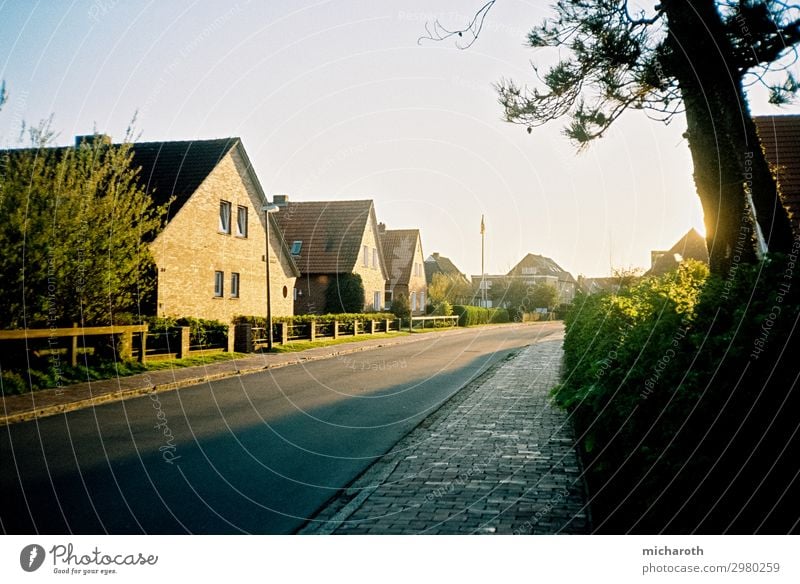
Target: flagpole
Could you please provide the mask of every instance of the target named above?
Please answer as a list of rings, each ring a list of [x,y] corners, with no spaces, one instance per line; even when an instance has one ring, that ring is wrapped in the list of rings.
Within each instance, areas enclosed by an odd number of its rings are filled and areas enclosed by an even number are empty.
[[[486,298],[485,275],[484,261],[485,239],[485,228],[484,217],[482,214],[481,223],[481,306],[485,308],[486,306]]]

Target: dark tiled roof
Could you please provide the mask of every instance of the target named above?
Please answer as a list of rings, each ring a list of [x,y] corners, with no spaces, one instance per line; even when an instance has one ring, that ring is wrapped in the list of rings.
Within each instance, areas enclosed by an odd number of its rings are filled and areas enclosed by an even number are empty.
[[[523,268],[532,268],[536,270],[534,275],[542,275],[557,276],[560,281],[576,283],[572,275],[559,266],[555,261],[550,258],[536,254],[529,253],[513,268],[508,273],[509,276],[523,276]]]
[[[385,230],[381,235],[381,243],[391,286],[402,284],[407,285],[410,281],[417,243],[420,237],[420,231],[416,229],[408,229],[404,230]]]
[[[325,274],[353,272],[361,252],[361,244],[368,221],[374,220],[372,215],[373,203],[370,199],[349,201],[307,202],[289,202],[275,215],[287,243],[291,247],[295,241],[302,241],[300,253],[293,256],[302,274],[320,273]]]
[[[599,292],[609,292],[614,293],[619,292],[621,280],[619,277],[597,277],[595,278],[579,278],[579,285],[584,292],[591,294]]]
[[[693,227],[669,250],[654,257],[653,265],[646,275],[662,275],[678,267],[681,260],[688,259],[692,259],[707,263],[709,258],[705,240]]]
[[[240,142],[238,137],[209,140],[153,142],[136,143],[132,144],[133,156],[133,166],[141,167],[139,181],[146,190],[151,193],[157,205],[161,205],[174,196],[175,198],[169,209],[169,220],[175,215],[227,153]]]
[[[433,275],[437,273],[449,274],[459,276],[466,282],[469,282],[465,274],[462,273],[449,258],[442,256],[437,253],[430,256],[425,260],[424,265],[426,279],[429,284],[432,282]]]
[[[767,160],[776,172],[784,203],[788,208],[796,225],[800,220],[800,115],[784,115],[780,116],[764,116],[754,117],[759,137],[763,146]]]

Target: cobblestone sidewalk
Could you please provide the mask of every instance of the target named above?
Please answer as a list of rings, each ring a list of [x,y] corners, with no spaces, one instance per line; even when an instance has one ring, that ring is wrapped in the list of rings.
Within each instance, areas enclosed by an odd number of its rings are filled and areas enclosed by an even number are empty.
[[[463,390],[418,427],[303,528],[300,533],[373,534],[469,534],[476,533],[523,534],[588,533],[590,522],[579,461],[575,452],[572,428],[565,414],[550,404],[549,391],[558,381],[562,355],[562,339],[534,343]]]

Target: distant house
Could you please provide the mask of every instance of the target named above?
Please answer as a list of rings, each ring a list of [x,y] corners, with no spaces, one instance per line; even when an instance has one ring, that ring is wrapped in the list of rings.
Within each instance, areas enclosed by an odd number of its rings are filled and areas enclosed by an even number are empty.
[[[295,295],[295,314],[320,314],[326,312],[326,292],[329,286],[336,286],[340,274],[360,274],[365,293],[364,311],[378,311],[384,309],[384,295],[388,276],[379,239],[378,227],[373,201],[367,200],[312,202],[289,202],[287,195],[274,196],[274,201],[281,209],[275,215],[294,259],[303,275],[297,280]]]
[[[267,199],[240,139],[235,137],[212,140],[151,142],[133,144],[133,166],[140,166],[139,181],[151,194],[158,205],[173,199],[169,206],[166,225],[150,245],[157,269],[156,313],[160,316],[189,316],[231,322],[236,315],[264,315],[266,311],[265,214],[260,210]],[[276,222],[272,218],[269,247],[272,314],[279,316],[293,314],[293,289],[299,273]]]
[[[529,253],[515,266],[507,274],[497,275],[473,275],[472,279],[475,297],[481,298],[481,285],[485,286],[488,298],[492,298],[492,289],[516,279],[521,281],[528,286],[540,284],[548,284],[554,286],[558,292],[558,304],[570,304],[574,299],[577,286],[577,282],[571,274],[562,268],[551,258],[535,254]]]
[[[470,282],[466,275],[460,271],[450,259],[441,255],[437,252],[435,252],[425,260],[424,265],[426,279],[429,285],[432,281],[434,274],[438,273],[452,275],[463,280],[464,284],[469,284]]]
[[[778,116],[762,116],[754,117],[759,138],[763,146],[766,158],[775,173],[779,184],[783,202],[789,212],[796,232],[800,232],[800,115],[780,115]]]
[[[589,294],[593,294],[605,292],[611,293],[615,293],[619,292],[621,285],[621,278],[617,277],[599,277],[593,278],[581,276],[579,275],[577,280],[578,282],[578,289],[584,293]]]
[[[651,251],[651,266],[645,275],[662,275],[677,268],[684,259],[693,259],[708,264],[709,258],[705,240],[693,227],[674,245],[668,250],[663,251],[659,250],[655,250]]]
[[[387,230],[382,222],[379,226],[380,237],[388,274],[388,279],[386,285],[386,303],[389,307],[392,300],[398,293],[408,296],[412,314],[420,315],[425,313],[427,290],[420,231],[417,229]]]

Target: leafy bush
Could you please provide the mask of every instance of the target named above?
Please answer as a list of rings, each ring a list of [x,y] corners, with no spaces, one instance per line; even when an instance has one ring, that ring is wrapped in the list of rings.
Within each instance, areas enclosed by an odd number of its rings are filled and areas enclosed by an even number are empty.
[[[365,303],[365,293],[363,283],[360,274],[346,273],[337,275],[328,285],[325,296],[326,302],[326,311],[330,313],[354,313],[363,311]]]
[[[486,308],[462,305],[456,305],[452,307],[453,314],[459,315],[459,326],[472,326],[493,323],[503,323],[510,322],[509,314],[506,309],[490,308]]]
[[[563,381],[554,391],[555,402],[571,412],[580,442],[593,503],[594,523],[606,532],[756,532],[767,518],[773,531],[788,532],[798,513],[787,513],[795,496],[788,496],[794,471],[775,465],[783,452],[796,454],[798,397],[790,389],[800,370],[793,360],[799,342],[792,330],[800,315],[800,299],[792,260],[775,256],[760,266],[740,266],[727,282],[709,276],[706,266],[688,260],[670,275],[646,278],[616,294],[578,296],[567,316]]]
[[[398,293],[393,296],[392,300],[391,311],[397,318],[406,319],[410,318],[411,312],[410,304],[408,295]]]
[[[283,322],[296,325],[304,324],[314,321],[320,324],[327,324],[337,320],[340,324],[349,324],[355,321],[364,322],[372,320],[380,321],[387,319],[393,320],[395,316],[388,312],[379,312],[377,313],[347,313],[316,315],[302,315],[275,317],[273,319],[273,323],[279,323]],[[262,316],[249,316],[239,315],[234,318],[234,324],[248,323],[254,326],[263,327],[266,325],[266,318]]]

